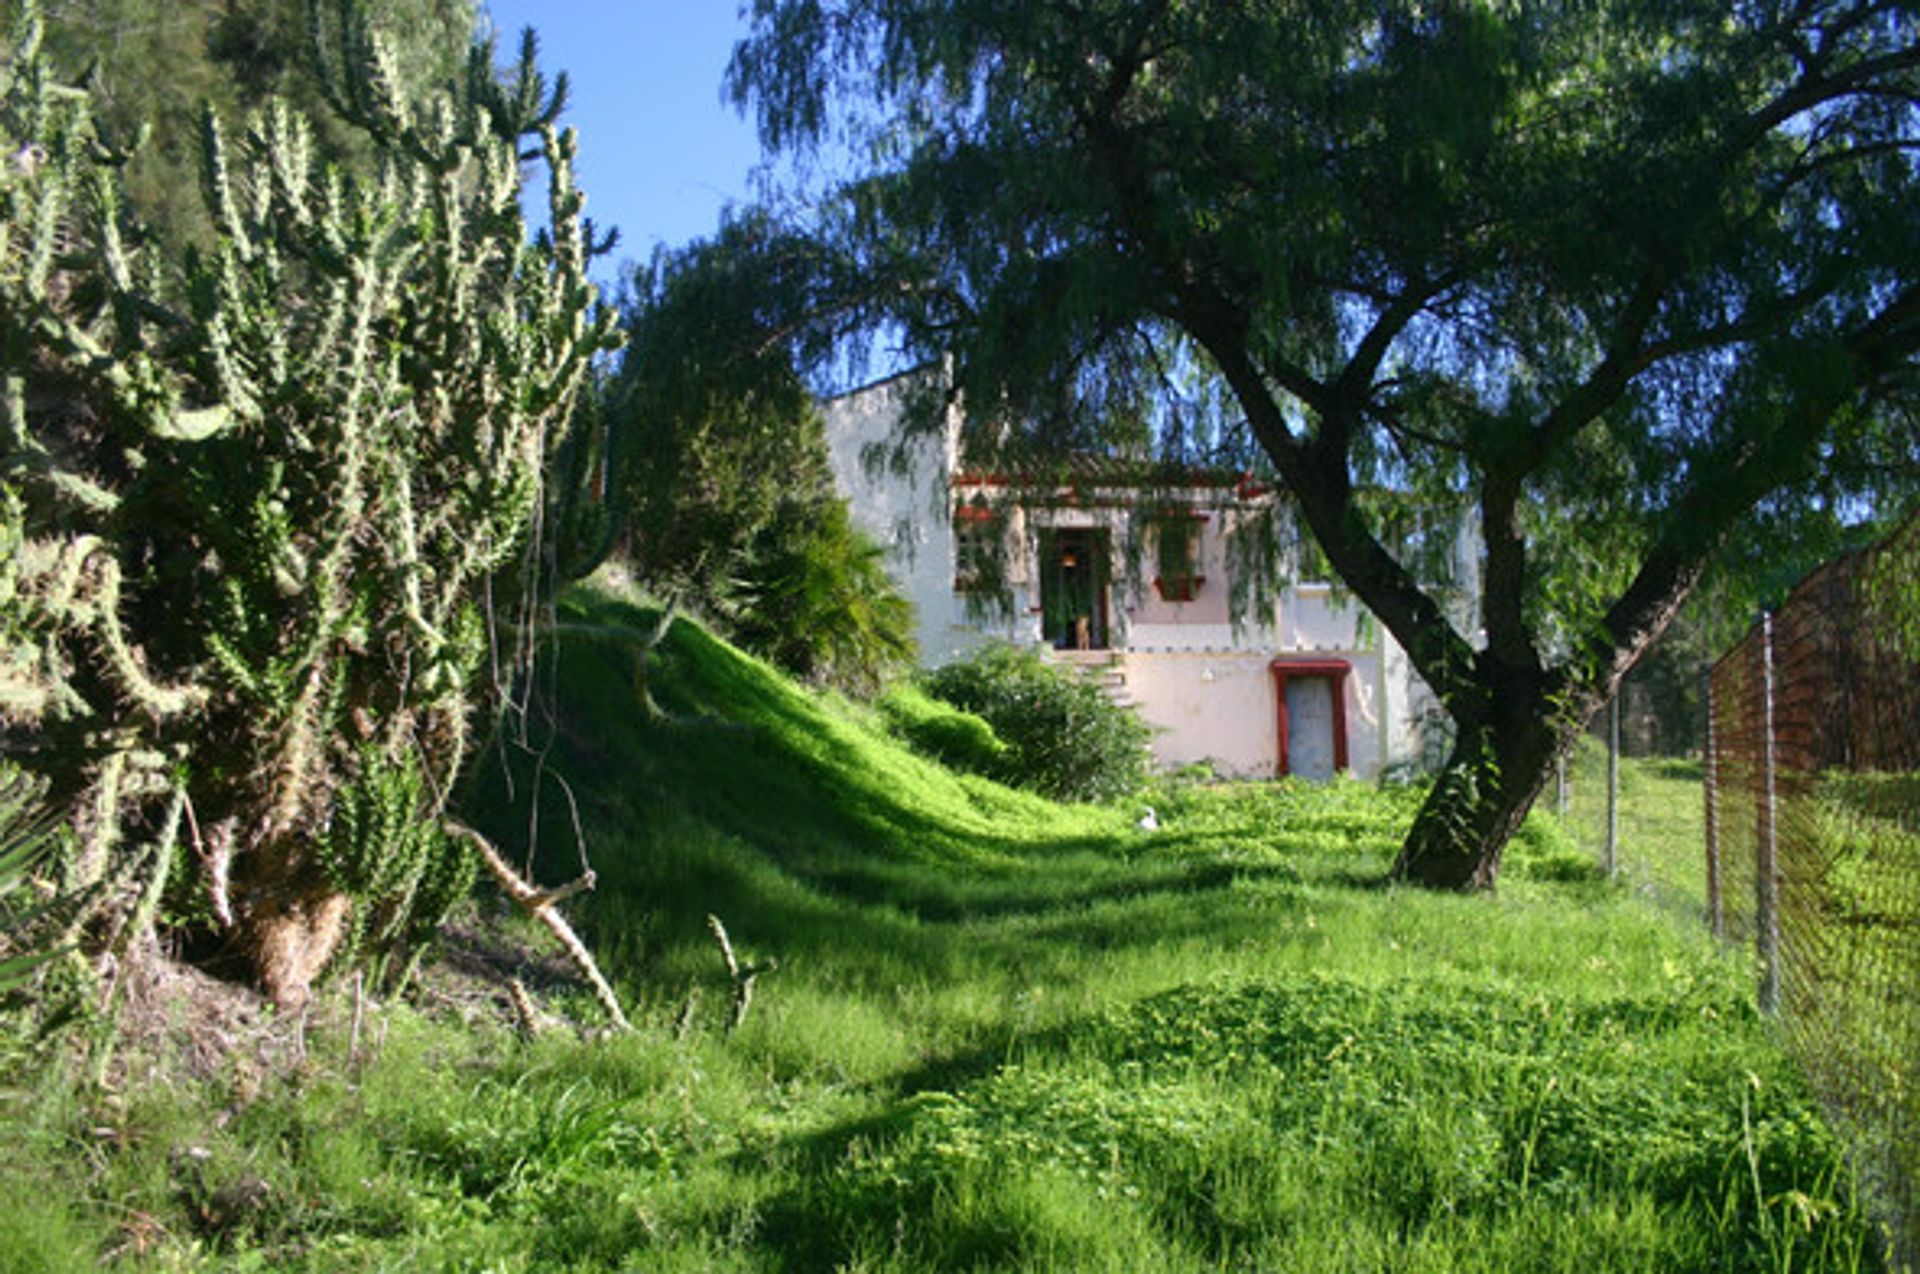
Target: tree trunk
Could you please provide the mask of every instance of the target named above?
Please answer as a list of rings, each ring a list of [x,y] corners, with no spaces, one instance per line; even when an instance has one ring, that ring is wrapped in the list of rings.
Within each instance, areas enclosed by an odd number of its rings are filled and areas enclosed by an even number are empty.
[[[1494,889],[1505,845],[1518,830],[1560,758],[1570,751],[1579,733],[1578,715],[1555,712],[1535,694],[1496,698],[1504,706],[1489,720],[1463,722],[1448,759],[1410,828],[1391,873],[1394,879],[1427,887],[1468,892]]]

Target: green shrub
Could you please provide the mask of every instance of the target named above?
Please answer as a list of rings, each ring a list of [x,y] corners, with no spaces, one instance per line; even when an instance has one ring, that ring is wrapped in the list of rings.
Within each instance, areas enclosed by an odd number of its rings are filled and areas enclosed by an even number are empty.
[[[736,642],[797,677],[865,697],[877,694],[892,677],[912,666],[916,655],[913,608],[886,573],[883,549],[854,526],[845,501],[830,497],[791,504],[779,512],[735,565],[735,577],[719,602]]]
[[[1044,662],[1036,652],[996,645],[926,675],[923,686],[933,696],[984,719],[1007,751],[990,776],[1064,800],[1102,800],[1129,792],[1146,782],[1150,728],[1131,710],[1114,703],[1100,687]]]

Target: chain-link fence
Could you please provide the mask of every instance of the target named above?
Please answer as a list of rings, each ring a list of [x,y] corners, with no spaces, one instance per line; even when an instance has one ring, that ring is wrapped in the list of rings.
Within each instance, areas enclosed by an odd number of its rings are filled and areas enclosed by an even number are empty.
[[[1802,581],[1779,611],[1765,618],[1711,670],[1709,689],[1710,729],[1705,758],[1709,917],[1716,931],[1757,951],[1762,1007],[1778,1013],[1809,1078],[1850,1146],[1858,1177],[1883,1211],[1894,1265],[1911,1269],[1920,1258],[1920,515],[1879,546],[1832,562]]]

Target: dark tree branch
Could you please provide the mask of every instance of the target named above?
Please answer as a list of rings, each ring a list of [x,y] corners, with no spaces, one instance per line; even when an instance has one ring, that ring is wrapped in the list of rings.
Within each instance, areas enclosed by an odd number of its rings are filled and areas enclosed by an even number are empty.
[[[1742,442],[1714,462],[1698,465],[1698,475],[1671,507],[1660,536],[1631,583],[1607,612],[1600,631],[1589,640],[1586,653],[1611,686],[1664,628],[1734,525],[1762,498],[1794,475],[1836,414],[1902,374],[1920,346],[1920,285],[1911,286],[1842,343],[1844,352],[1853,364],[1851,376],[1821,378],[1781,408],[1781,422],[1763,437],[1743,436]]]
[[[1409,285],[1388,302],[1357,346],[1346,367],[1330,388],[1331,397],[1341,402],[1356,403],[1370,397],[1380,365],[1396,339],[1433,299],[1445,292],[1456,280],[1447,274],[1427,282]]]
[[[1645,366],[1642,344],[1672,278],[1663,261],[1649,262],[1622,311],[1604,356],[1580,385],[1568,394],[1531,430],[1525,446],[1510,460],[1515,480],[1541,467],[1559,448],[1621,398],[1637,372]]]
[[[1825,104],[1857,93],[1876,91],[1871,81],[1883,76],[1920,67],[1920,46],[1910,46],[1876,57],[1866,58],[1847,66],[1831,77],[1824,74],[1825,52],[1823,48],[1817,65],[1792,86],[1745,116],[1721,150],[1722,163],[1743,152],[1789,120]]]
[[[1333,465],[1327,456],[1313,454],[1292,437],[1261,373],[1250,361],[1230,319],[1197,314],[1190,316],[1194,336],[1216,360],[1246,415],[1256,439],[1273,459],[1315,537],[1342,579],[1406,649],[1418,672],[1444,701],[1452,702],[1471,693],[1474,651],[1404,566],[1366,528],[1356,506],[1344,454]]]

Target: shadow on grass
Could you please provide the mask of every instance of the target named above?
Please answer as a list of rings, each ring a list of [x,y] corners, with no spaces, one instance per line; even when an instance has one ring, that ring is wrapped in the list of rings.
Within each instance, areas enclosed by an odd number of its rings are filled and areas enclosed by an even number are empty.
[[[1343,889],[1366,893],[1389,893],[1405,886],[1403,882],[1394,877],[1390,868],[1371,861],[1363,865],[1351,863],[1323,864],[1312,876],[1317,883]]]
[[[912,1131],[920,1111],[912,1099],[925,1093],[957,1092],[993,1076],[1017,1057],[1064,1052],[1102,1030],[1102,1019],[1085,1015],[998,1044],[979,1044],[929,1061],[890,1077],[891,1101],[883,1112],[851,1118],[782,1140],[776,1153],[796,1182],[760,1202],[756,1256],[772,1262],[771,1268],[800,1271],[840,1268],[876,1242],[902,1244],[909,1229],[925,1224],[939,1185],[924,1175],[910,1181],[894,1181],[887,1173],[860,1171]],[[1006,1235],[984,1232],[970,1237],[946,1224],[942,1248],[976,1249],[962,1264],[978,1269],[974,1257],[1000,1267],[1015,1256],[1014,1250],[999,1250]],[[749,1172],[766,1161],[764,1148],[736,1155],[736,1165]]]
[[[1036,872],[1005,880],[900,869],[828,876],[784,871],[744,849],[707,844],[669,861],[665,857],[605,868],[608,888],[582,911],[583,927],[614,971],[631,981],[657,980],[670,965],[718,978],[704,916],[723,916],[736,942],[788,965],[832,970],[841,982],[888,994],[903,980],[943,983],[998,967],[1013,977],[1037,977],[1050,968],[1077,966],[1088,951],[1118,952],[1200,941],[1212,943],[1268,936],[1280,911],[1300,907],[1299,873],[1286,864],[1177,863],[1142,876],[1121,863],[1102,872]],[[642,920],[649,930],[644,952],[625,947],[621,936]]]
[[[892,906],[922,921],[937,923],[984,922],[1002,918],[1041,916],[1091,907],[1103,903],[1126,903],[1169,895],[1192,895],[1254,881],[1301,884],[1301,873],[1290,864],[1252,864],[1199,860],[1132,865],[1108,860],[1061,864],[1086,869],[1068,873],[1052,867],[1011,877],[956,880],[899,875],[892,877],[858,870],[795,873],[798,877],[828,893],[851,902]]]

